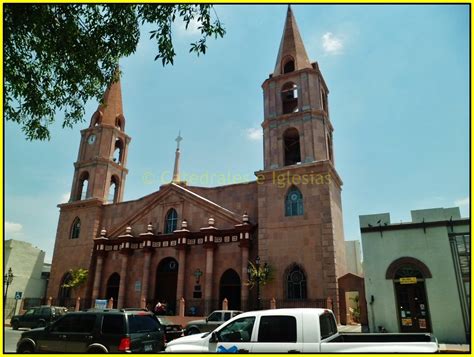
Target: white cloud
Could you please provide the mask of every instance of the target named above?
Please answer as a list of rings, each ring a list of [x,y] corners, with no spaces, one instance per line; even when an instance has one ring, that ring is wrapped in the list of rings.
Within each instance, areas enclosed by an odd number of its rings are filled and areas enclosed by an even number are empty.
[[[338,54],[342,52],[343,46],[343,42],[341,38],[337,37],[333,34],[330,32],[326,32],[322,37],[322,43],[324,51],[328,54]]]
[[[261,139],[262,137],[262,129],[260,128],[250,128],[246,129],[246,135],[247,139],[254,141],[257,141]]]
[[[5,233],[8,234],[17,234],[21,232],[23,228],[23,227],[21,224],[12,222],[5,221]]]
[[[455,206],[464,207],[464,206],[468,206],[470,201],[470,198],[468,197],[464,197],[466,198],[459,199],[454,201]]]
[[[69,192],[65,192],[67,193],[62,194],[60,199],[60,203],[67,203],[69,201],[70,197],[70,193]]]

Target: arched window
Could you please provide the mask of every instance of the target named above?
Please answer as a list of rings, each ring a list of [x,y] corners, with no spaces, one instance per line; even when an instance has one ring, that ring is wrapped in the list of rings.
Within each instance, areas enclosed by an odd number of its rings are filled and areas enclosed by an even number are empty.
[[[119,186],[119,180],[116,175],[112,176],[111,181],[109,188],[107,201],[109,202],[107,203],[117,203],[118,198]]]
[[[283,135],[284,153],[284,164],[285,166],[289,165],[293,165],[301,162],[300,143],[299,134],[297,128],[290,128],[285,131]]]
[[[81,222],[79,218],[77,216],[74,221],[71,228],[70,239],[75,239],[79,238],[80,234]]]
[[[283,62],[284,62],[283,69],[283,73],[289,73],[294,71],[295,69],[295,63],[293,58],[292,57],[289,57],[285,58]]]
[[[307,297],[306,275],[305,274],[301,267],[294,263],[287,271],[286,282],[287,286],[286,297],[288,299],[306,299]]]
[[[80,177],[78,187],[76,198],[76,200],[84,200],[89,197],[88,194],[89,172],[83,172]]]
[[[96,111],[93,115],[91,119],[91,123],[90,127],[92,127],[100,125],[102,121],[102,113],[100,111]]]
[[[298,216],[303,215],[304,211],[303,206],[303,197],[299,189],[295,187],[291,187],[288,192],[286,196],[285,203],[285,216]]]
[[[392,262],[387,269],[386,274],[386,279],[398,279],[402,277],[411,277],[424,278],[424,279],[433,277],[428,267],[424,263],[419,260],[415,258],[409,257],[401,257]]]
[[[175,230],[177,229],[177,223],[178,217],[177,213],[175,209],[171,208],[167,213],[165,220],[165,229],[164,233],[166,234],[171,233]]]
[[[121,139],[117,138],[115,142],[115,145],[113,159],[114,162],[120,165],[122,165],[123,161],[123,142]]]
[[[321,91],[321,98],[322,108],[327,114],[328,110],[328,100],[327,95],[325,91]]]
[[[297,85],[291,82],[287,83],[282,87],[281,94],[283,113],[284,114],[292,113],[298,111],[298,92]]]
[[[122,131],[124,130],[125,118],[121,114],[117,116],[115,120],[115,127],[120,130]]]
[[[327,136],[327,141],[328,159],[331,161],[333,161],[333,154],[332,141],[332,137],[329,133]]]

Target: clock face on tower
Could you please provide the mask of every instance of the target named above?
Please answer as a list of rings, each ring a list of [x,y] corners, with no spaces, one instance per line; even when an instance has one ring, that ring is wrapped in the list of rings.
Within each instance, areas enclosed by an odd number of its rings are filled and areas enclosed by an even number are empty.
[[[88,137],[87,142],[92,145],[95,142],[96,138],[95,134],[92,134]]]

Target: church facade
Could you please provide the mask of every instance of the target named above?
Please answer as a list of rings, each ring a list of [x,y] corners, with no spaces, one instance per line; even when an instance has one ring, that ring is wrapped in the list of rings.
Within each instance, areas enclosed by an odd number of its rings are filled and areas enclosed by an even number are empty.
[[[329,117],[328,89],[317,63],[309,61],[292,11],[289,7],[274,71],[263,83],[264,103],[263,135],[264,147],[264,162],[262,170],[255,172],[256,181],[216,187],[192,187],[179,179],[179,137],[173,180],[147,196],[131,201],[122,201],[127,173],[127,154],[131,139],[126,133],[120,82],[113,83],[104,94],[104,102],[93,115],[89,127],[81,131],[81,141],[72,184],[70,201],[61,205],[48,292],[48,296],[62,300],[79,296],[90,304],[96,299],[112,299],[117,307],[142,307],[165,301],[171,312],[176,312],[177,302],[184,297],[187,309],[202,315],[220,307],[224,297],[229,301],[229,308],[246,310],[255,307],[256,291],[248,287],[248,264],[259,258],[261,264],[267,263],[271,273],[268,283],[260,287],[261,307],[269,307],[269,300],[275,298],[278,307],[326,306],[329,297],[333,302],[332,307],[337,314],[338,291],[337,278],[345,274],[345,260],[341,197],[342,182],[336,170],[333,149],[333,128]],[[69,269],[89,269],[88,282],[76,292],[62,286],[71,279]]]

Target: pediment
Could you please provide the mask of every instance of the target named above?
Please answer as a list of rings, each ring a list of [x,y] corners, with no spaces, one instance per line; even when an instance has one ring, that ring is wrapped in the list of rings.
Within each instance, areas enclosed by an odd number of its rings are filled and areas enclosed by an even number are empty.
[[[141,223],[154,212],[162,208],[172,207],[184,203],[189,207],[192,207],[202,212],[208,216],[212,216],[216,219],[217,225],[221,224],[234,225],[242,223],[242,219],[241,215],[227,209],[193,192],[178,184],[173,183],[163,186],[156,192],[155,196],[150,200],[148,204],[143,207],[139,211],[124,218],[116,225],[108,229],[108,237],[115,237],[123,233],[128,225],[134,226],[134,224]],[[202,221],[200,227],[205,227],[207,222]],[[195,230],[196,224],[191,222]]]

